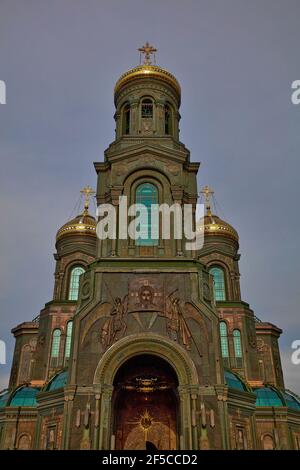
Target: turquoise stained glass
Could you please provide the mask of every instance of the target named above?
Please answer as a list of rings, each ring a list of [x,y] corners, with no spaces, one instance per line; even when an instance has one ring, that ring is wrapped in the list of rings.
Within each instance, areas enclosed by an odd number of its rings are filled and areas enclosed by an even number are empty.
[[[71,272],[69,288],[69,292],[68,299],[71,300],[78,300],[79,289],[80,277],[85,271],[84,268],[80,267],[76,266],[78,267],[73,268]]]
[[[69,358],[70,356],[71,344],[72,334],[72,330],[73,322],[71,321],[69,321],[67,325],[66,337],[65,348],[65,358]]]
[[[5,407],[8,401],[10,394],[10,392],[6,389],[0,392],[0,408],[1,408]]]
[[[241,338],[241,334],[239,330],[235,330],[234,329],[233,334],[234,350],[236,359],[237,358],[242,358],[242,353]]]
[[[61,333],[60,329],[56,329],[53,331],[52,340],[51,358],[56,358],[59,356],[60,346]]]
[[[218,267],[212,267],[209,271],[212,276],[213,276],[214,284],[214,291],[215,301],[225,301],[226,299],[225,281],[224,272],[222,268]]]
[[[269,387],[264,387],[260,388],[254,389],[254,393],[256,394],[256,406],[259,407],[278,407],[285,406],[284,402],[283,401],[278,392],[273,389]]]
[[[22,406],[27,407],[33,407],[37,406],[36,396],[40,389],[38,388],[24,386],[16,390],[7,406],[16,407]]]
[[[224,322],[220,322],[220,327],[219,325],[220,331],[220,335],[221,349],[222,357],[224,358],[228,358],[229,356],[228,337],[227,328],[227,324]]]
[[[226,369],[224,373],[225,379],[225,381],[228,387],[231,389],[243,391],[247,391],[247,389],[245,385],[241,379],[238,376],[231,372],[227,370]]]
[[[151,205],[158,205],[158,191],[155,185],[148,183],[143,183],[137,187],[136,192],[136,204],[141,204],[145,206],[147,210],[147,216],[139,225],[139,232],[141,233],[141,237],[136,240],[137,245],[142,246],[153,246],[158,245],[158,222],[158,217],[154,216],[152,219],[151,214]],[[152,238],[151,233],[152,229],[157,235],[157,236]],[[139,214],[137,214],[137,221],[139,218]]]
[[[51,380],[46,389],[47,391],[51,391],[62,388],[66,385],[68,376],[68,371],[64,370],[55,375],[53,379]]]

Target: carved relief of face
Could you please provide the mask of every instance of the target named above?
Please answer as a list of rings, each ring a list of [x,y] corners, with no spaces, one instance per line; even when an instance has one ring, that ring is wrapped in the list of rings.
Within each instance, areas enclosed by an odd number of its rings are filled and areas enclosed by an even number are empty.
[[[152,304],[153,296],[153,294],[152,289],[146,286],[143,286],[140,290],[139,294],[140,302],[143,304]]]

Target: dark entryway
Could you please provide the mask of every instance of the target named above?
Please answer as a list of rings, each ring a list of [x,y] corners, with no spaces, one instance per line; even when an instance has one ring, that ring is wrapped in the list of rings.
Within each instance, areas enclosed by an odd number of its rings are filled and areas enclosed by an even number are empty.
[[[114,406],[114,421],[115,449],[145,449],[151,445],[153,449],[166,450],[176,449],[178,444],[177,432],[178,422],[177,403],[178,405],[177,392],[178,381],[175,373],[171,366],[164,360],[154,355],[138,355],[125,362],[120,368],[115,377],[113,402]]]

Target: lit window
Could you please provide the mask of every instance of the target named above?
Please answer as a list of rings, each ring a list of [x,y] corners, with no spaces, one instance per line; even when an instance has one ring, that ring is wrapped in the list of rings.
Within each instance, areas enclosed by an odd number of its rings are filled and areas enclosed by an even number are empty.
[[[228,340],[227,325],[225,322],[220,322],[220,333],[221,349],[222,357],[224,358],[228,358],[229,356]]]
[[[237,358],[242,358],[242,353],[241,338],[241,334],[239,330],[234,330],[233,333],[234,351],[236,359]]]
[[[72,269],[70,279],[69,290],[69,294],[68,299],[71,300],[78,300],[79,288],[80,276],[86,271],[81,267],[76,267]]]
[[[143,183],[137,187],[136,194],[136,204],[142,204],[146,207],[147,211],[147,216],[145,220],[140,218],[139,225],[139,232],[143,235],[136,240],[138,246],[153,246],[158,244],[158,218],[156,217],[151,218],[151,206],[158,203],[158,191],[155,185],[148,183]],[[152,229],[157,234],[157,238],[152,238],[151,233]],[[139,214],[137,217],[139,218]]]
[[[149,99],[144,99],[142,103],[141,112],[142,118],[152,118],[153,116],[153,104],[151,100]]]
[[[52,342],[51,357],[54,358],[58,358],[59,356],[60,345],[61,333],[60,329],[55,329],[53,332],[52,338]]]
[[[65,357],[66,359],[70,357],[71,344],[72,334],[72,330],[73,322],[71,321],[70,320],[67,324],[66,336],[65,351]]]
[[[216,267],[212,267],[209,271],[212,276],[213,276],[214,284],[214,292],[215,300],[218,301],[225,301],[226,299],[225,283],[224,272],[222,268]]]

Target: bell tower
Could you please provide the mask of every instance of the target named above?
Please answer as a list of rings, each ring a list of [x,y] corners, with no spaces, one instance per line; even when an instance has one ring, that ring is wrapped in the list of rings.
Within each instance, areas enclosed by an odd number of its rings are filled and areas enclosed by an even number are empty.
[[[179,124],[180,116],[179,111],[181,95],[181,91],[179,83],[171,73],[152,63],[152,57],[157,50],[147,43],[139,49],[141,57],[140,61],[140,65],[123,74],[116,83],[114,91],[114,101],[116,109],[115,117],[116,123],[116,145],[133,145],[142,138],[149,140],[155,139],[160,141],[160,145],[171,146],[179,143]]]

